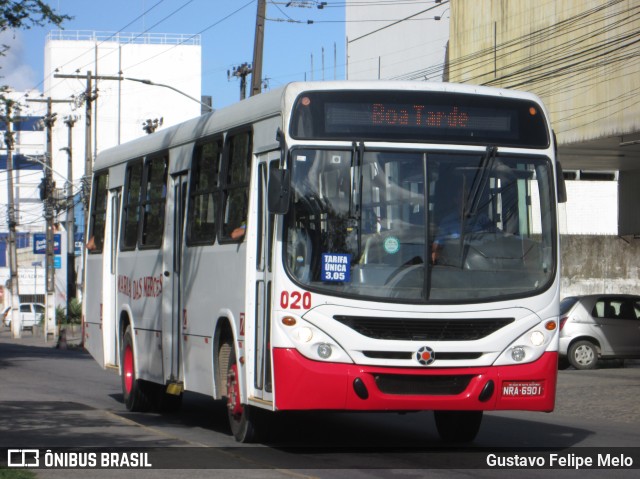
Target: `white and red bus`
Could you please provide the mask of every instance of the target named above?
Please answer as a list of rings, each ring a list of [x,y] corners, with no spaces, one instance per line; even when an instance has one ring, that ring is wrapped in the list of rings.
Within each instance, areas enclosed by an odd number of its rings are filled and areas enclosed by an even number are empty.
[[[86,259],[85,294],[85,344],[101,365],[120,368],[125,405],[131,410],[180,406],[182,391],[193,391],[226,400],[231,428],[238,441],[254,441],[266,412],[309,410],[376,411],[434,411],[439,434],[448,441],[470,441],[477,435],[484,410],[553,411],[556,392],[560,269],[557,203],[564,200],[563,182],[547,113],[537,97],[528,93],[444,83],[352,82],[295,83],[100,153],[95,162],[89,224],[90,247]]]

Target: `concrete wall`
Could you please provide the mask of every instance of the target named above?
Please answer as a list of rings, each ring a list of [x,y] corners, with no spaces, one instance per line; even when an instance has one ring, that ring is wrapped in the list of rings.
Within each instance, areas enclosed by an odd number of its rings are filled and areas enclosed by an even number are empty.
[[[640,294],[640,239],[626,238],[614,236],[579,236],[568,235],[562,236],[561,243],[562,269],[562,297],[580,294],[603,293],[617,293]]]

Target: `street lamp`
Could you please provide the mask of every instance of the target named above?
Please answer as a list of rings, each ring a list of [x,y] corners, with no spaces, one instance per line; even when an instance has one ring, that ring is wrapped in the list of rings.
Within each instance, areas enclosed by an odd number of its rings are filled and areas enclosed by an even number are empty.
[[[172,90],[198,103],[202,106],[206,107],[210,112],[213,111],[212,106],[205,103],[170,85],[164,84],[156,83],[148,79],[142,79],[127,77],[122,77],[123,80],[127,80],[142,83],[147,85],[156,86],[167,88]]]

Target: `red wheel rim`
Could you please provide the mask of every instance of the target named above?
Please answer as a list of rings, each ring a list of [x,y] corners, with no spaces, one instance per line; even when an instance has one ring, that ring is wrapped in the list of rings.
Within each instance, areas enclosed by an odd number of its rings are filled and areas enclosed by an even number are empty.
[[[227,377],[227,406],[230,413],[234,418],[238,419],[242,416],[243,408],[240,399],[240,395],[238,378],[237,365],[233,364],[230,368]]]
[[[131,392],[133,384],[134,374],[134,366],[133,353],[132,349],[130,345],[126,345],[124,352],[123,367],[124,384],[125,390],[127,394]]]

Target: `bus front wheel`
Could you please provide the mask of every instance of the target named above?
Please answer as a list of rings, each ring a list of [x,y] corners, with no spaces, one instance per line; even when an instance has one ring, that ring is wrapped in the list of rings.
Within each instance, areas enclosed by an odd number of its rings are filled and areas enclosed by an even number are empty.
[[[240,377],[234,348],[231,344],[231,350],[228,362],[226,378],[227,394],[227,411],[229,423],[232,433],[237,441],[243,443],[247,443],[254,442],[257,438],[255,423],[252,417],[252,408],[241,402],[240,387]]]
[[[434,413],[437,430],[441,438],[447,442],[460,443],[470,442],[474,440],[479,430],[483,415],[483,411],[435,411]]]

